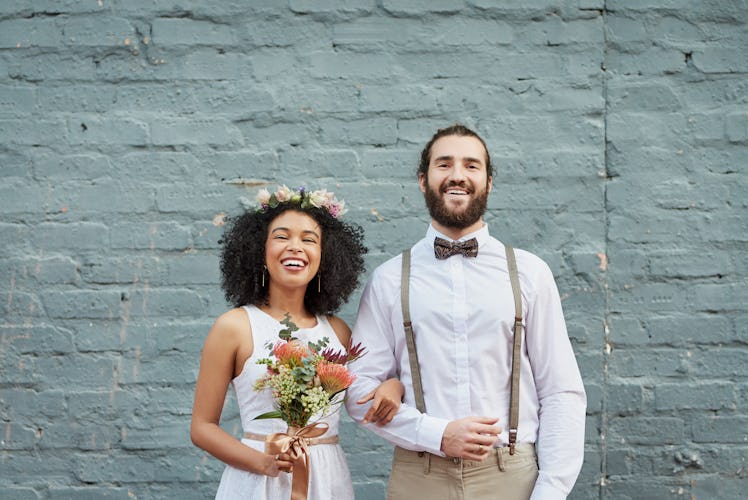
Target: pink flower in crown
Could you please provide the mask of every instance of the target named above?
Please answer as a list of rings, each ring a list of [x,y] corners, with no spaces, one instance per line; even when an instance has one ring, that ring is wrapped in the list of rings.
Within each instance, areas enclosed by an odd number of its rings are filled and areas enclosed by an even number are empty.
[[[269,191],[265,188],[263,188],[257,193],[256,200],[263,206],[265,206],[269,204],[270,199],[271,195]]]
[[[329,210],[332,216],[336,218],[346,213],[347,211],[345,208],[345,202],[342,200],[337,201],[331,205]]]
[[[285,185],[281,185],[275,194],[276,199],[280,202],[285,202],[290,200],[293,195],[293,191]]]

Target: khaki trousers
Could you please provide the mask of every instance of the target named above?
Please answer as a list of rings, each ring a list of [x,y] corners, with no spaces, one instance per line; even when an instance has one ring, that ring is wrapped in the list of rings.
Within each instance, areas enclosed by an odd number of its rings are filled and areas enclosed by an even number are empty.
[[[482,499],[529,500],[538,475],[538,469],[534,446],[530,444],[521,444],[516,446],[516,453],[510,456],[508,448],[495,448],[483,462],[470,461],[457,458],[445,458],[421,452],[415,452],[396,447],[394,454],[387,496],[388,500],[412,500],[422,498],[432,500],[477,500]]]

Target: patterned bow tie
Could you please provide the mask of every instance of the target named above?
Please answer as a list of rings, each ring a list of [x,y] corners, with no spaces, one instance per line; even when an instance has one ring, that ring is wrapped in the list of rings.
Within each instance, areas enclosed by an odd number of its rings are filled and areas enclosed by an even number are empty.
[[[476,237],[462,242],[451,242],[436,236],[434,243],[435,257],[441,260],[446,259],[452,255],[461,254],[467,257],[476,257],[478,253],[478,243]]]

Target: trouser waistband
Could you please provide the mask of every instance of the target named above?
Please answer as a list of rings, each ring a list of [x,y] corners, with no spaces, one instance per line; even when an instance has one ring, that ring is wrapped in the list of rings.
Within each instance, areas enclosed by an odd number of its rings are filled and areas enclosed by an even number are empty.
[[[426,452],[419,452],[403,449],[405,448],[395,447],[394,454],[394,460],[402,459],[413,461],[417,459],[423,460],[424,466],[424,472],[428,473],[431,467],[449,468],[458,467],[467,468],[477,466],[483,466],[495,464],[499,470],[504,470],[504,465],[511,457],[536,459],[535,445],[530,443],[516,444],[515,451],[515,455],[510,455],[508,447],[493,448],[487,455],[483,461],[477,461],[464,459],[456,457],[444,457]]]

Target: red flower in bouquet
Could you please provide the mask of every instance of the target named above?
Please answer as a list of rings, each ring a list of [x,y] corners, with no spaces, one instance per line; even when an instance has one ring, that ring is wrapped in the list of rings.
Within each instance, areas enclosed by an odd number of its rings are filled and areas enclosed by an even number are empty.
[[[311,356],[312,354],[308,346],[297,340],[292,340],[288,341],[280,340],[273,346],[273,353],[278,364],[290,367],[295,367],[302,366],[304,358]]]
[[[317,364],[317,374],[322,386],[330,395],[334,395],[348,388],[355,378],[344,365],[333,363],[323,360]]]

